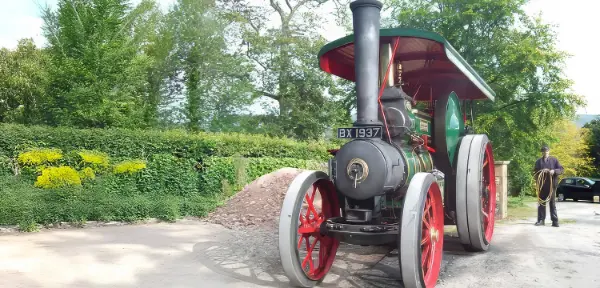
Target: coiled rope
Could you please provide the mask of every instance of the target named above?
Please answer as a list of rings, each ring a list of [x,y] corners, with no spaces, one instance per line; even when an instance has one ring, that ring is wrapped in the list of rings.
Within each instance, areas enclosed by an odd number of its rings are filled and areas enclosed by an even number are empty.
[[[552,174],[551,176],[550,174],[550,170],[546,169],[542,169],[534,173],[534,178],[536,178],[536,192],[538,204],[544,206],[549,202],[554,193],[554,178]],[[546,175],[550,175],[550,184],[550,190],[546,199],[541,199],[540,197],[541,191],[543,187],[546,180]]]

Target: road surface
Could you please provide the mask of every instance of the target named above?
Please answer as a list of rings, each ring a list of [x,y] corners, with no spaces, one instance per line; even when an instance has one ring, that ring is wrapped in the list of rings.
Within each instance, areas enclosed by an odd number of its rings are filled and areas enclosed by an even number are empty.
[[[272,231],[232,231],[217,225],[189,220],[170,223],[42,231],[37,233],[0,235],[0,287],[14,288],[45,287],[75,287],[79,288],[98,287],[124,288],[135,287],[151,288],[156,287],[222,287],[226,288],[287,287],[287,279],[283,276],[278,259],[276,234]],[[559,228],[533,226],[534,219],[496,226],[493,245],[488,252],[477,254],[463,252],[456,238],[447,235],[441,278],[438,287],[450,288],[489,287],[600,287],[600,274],[597,267],[600,262],[600,214],[600,204],[561,202],[557,205],[560,219],[570,219]],[[323,287],[399,287],[396,251],[389,251],[384,248],[344,246],[339,253],[335,264]]]

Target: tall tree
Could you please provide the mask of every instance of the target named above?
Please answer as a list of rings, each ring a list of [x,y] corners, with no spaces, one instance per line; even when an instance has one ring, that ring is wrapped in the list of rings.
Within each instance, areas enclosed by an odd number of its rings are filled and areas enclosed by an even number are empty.
[[[566,54],[556,48],[556,37],[551,26],[543,23],[540,19],[527,16],[523,10],[526,0],[410,0],[390,0],[392,18],[388,25],[423,29],[437,32],[446,38],[489,84],[497,93],[496,102],[485,101],[475,103],[476,121],[475,126],[477,133],[487,133],[494,142],[495,158],[501,160],[511,160],[511,188],[516,193],[521,193],[530,181],[530,167],[537,156],[541,144],[548,141],[549,127],[558,120],[573,117],[577,107],[583,104],[581,97],[570,91],[571,81],[563,76],[562,70]]]
[[[170,56],[174,46],[173,32],[169,28],[167,15],[163,14],[155,0],[142,0],[133,12],[138,17],[132,17],[133,44],[138,47],[138,51],[149,58],[152,64],[147,66],[146,74],[147,80],[147,93],[143,94],[143,120],[149,126],[156,126],[161,124],[164,117],[163,111],[165,106],[172,104],[172,90],[169,89],[170,77],[175,69],[175,67]]]
[[[43,15],[44,23],[43,31],[48,43],[48,50],[51,56],[51,88],[49,94],[51,100],[45,114],[46,121],[55,125],[70,125],[84,127],[106,127],[110,126],[127,127],[148,126],[144,121],[144,109],[147,99],[147,71],[152,65],[152,59],[138,50],[137,44],[133,38],[133,23],[143,12],[144,5],[132,10],[128,0],[59,0],[56,12],[46,8]]]
[[[39,116],[44,109],[45,103],[45,93],[48,86],[49,79],[48,70],[48,58],[46,53],[42,50],[36,47],[32,39],[20,39],[15,50],[11,50],[4,48],[0,49],[0,122],[9,122],[27,124],[38,124],[41,120]]]
[[[270,111],[275,117],[263,118],[276,120],[276,123],[270,123],[269,127],[277,126],[279,131],[274,133],[287,136],[302,138],[314,138],[321,137],[326,129],[341,121],[347,121],[349,114],[345,111],[338,93],[341,91],[333,78],[319,70],[317,55],[319,49],[325,44],[325,40],[319,33],[321,19],[315,12],[328,0],[317,0],[285,1],[271,0],[261,5],[253,5],[244,0],[230,0],[220,2],[234,16],[230,19],[240,22],[243,47],[246,57],[257,67],[254,74],[255,96],[269,98],[277,103],[278,107]],[[270,15],[275,15],[275,19],[271,19]]]
[[[185,97],[183,114],[190,130],[221,130],[227,116],[234,114],[250,103],[252,98],[249,76],[251,69],[240,56],[230,51],[226,37],[226,32],[229,25],[222,16],[212,0],[178,0],[169,15],[169,28],[173,36],[174,47],[172,64],[177,68],[173,71],[174,86],[176,90],[184,93]]]

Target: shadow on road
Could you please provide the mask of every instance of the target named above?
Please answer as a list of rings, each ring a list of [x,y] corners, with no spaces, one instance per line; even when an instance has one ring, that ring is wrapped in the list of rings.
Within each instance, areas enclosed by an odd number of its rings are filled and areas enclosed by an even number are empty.
[[[259,246],[247,239],[254,237],[266,239],[253,234],[262,234],[256,232],[248,232],[246,240],[232,237],[229,241],[209,242],[199,243],[194,246],[194,253],[197,260],[203,265],[217,273],[243,281],[267,287],[289,287],[280,262],[276,235],[272,235],[271,239],[261,241]],[[385,247],[360,246],[341,244],[333,267],[320,287],[362,287],[369,288],[402,287],[397,250]],[[442,275],[448,261],[457,257],[469,257],[474,254],[465,251],[457,238],[446,234],[444,245],[444,254],[442,262]],[[241,232],[236,230],[236,234]]]
[[[276,235],[271,234],[271,238],[258,237],[267,231],[236,231],[231,234],[239,237],[233,237],[229,241],[209,242],[197,243],[193,249],[196,260],[206,267],[217,273],[243,281],[267,287],[289,287],[288,280],[285,276],[280,261]],[[369,247],[341,244],[338,250],[336,259],[333,266],[320,287],[366,287],[361,284],[355,284],[356,280],[351,279],[353,275],[364,270],[369,270],[389,252],[391,248],[383,247]],[[261,239],[261,242],[255,242],[249,238]],[[244,233],[246,237],[240,237],[239,233]]]

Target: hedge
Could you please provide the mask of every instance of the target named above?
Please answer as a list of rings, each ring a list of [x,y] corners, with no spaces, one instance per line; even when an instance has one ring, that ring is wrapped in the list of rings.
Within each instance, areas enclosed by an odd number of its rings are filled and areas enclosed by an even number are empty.
[[[0,124],[0,225],[19,225],[28,229],[38,224],[49,224],[59,222],[104,221],[134,221],[151,217],[168,220],[173,220],[183,216],[203,216],[222,203],[227,198],[258,177],[284,167],[291,167],[323,170],[328,154],[326,149],[335,148],[334,144],[322,142],[296,142],[292,140],[240,134],[187,133],[182,131],[139,131],[120,129],[87,129],[53,128],[37,126],[32,127],[10,124]]]
[[[14,124],[0,124],[0,155],[14,157],[26,147],[40,147],[55,148],[67,151],[82,149],[104,151],[113,157],[144,158],[156,154],[172,154],[182,158],[186,158],[198,160],[208,156],[229,157],[237,155],[245,157],[263,157],[290,158],[310,160],[326,160],[329,156],[327,150],[338,147],[337,144],[319,141],[313,142],[300,142],[284,138],[273,138],[262,135],[251,135],[232,133],[190,133],[178,130],[161,131],[157,130],[99,129],[79,129],[63,127],[29,126]]]
[[[0,177],[0,213],[0,225],[19,225],[27,228],[33,224],[50,224],[58,222],[103,221],[134,221],[151,217],[167,220],[172,220],[185,216],[204,216],[222,203],[227,198],[247,184],[260,176],[284,167],[292,167],[312,169],[322,169],[320,161],[287,158],[269,158],[211,157],[201,166],[196,162],[166,154],[157,154],[150,157],[145,168],[133,173],[122,173],[106,172],[75,186],[49,189],[36,188],[33,183],[33,178],[24,175],[17,177],[6,174]]]

